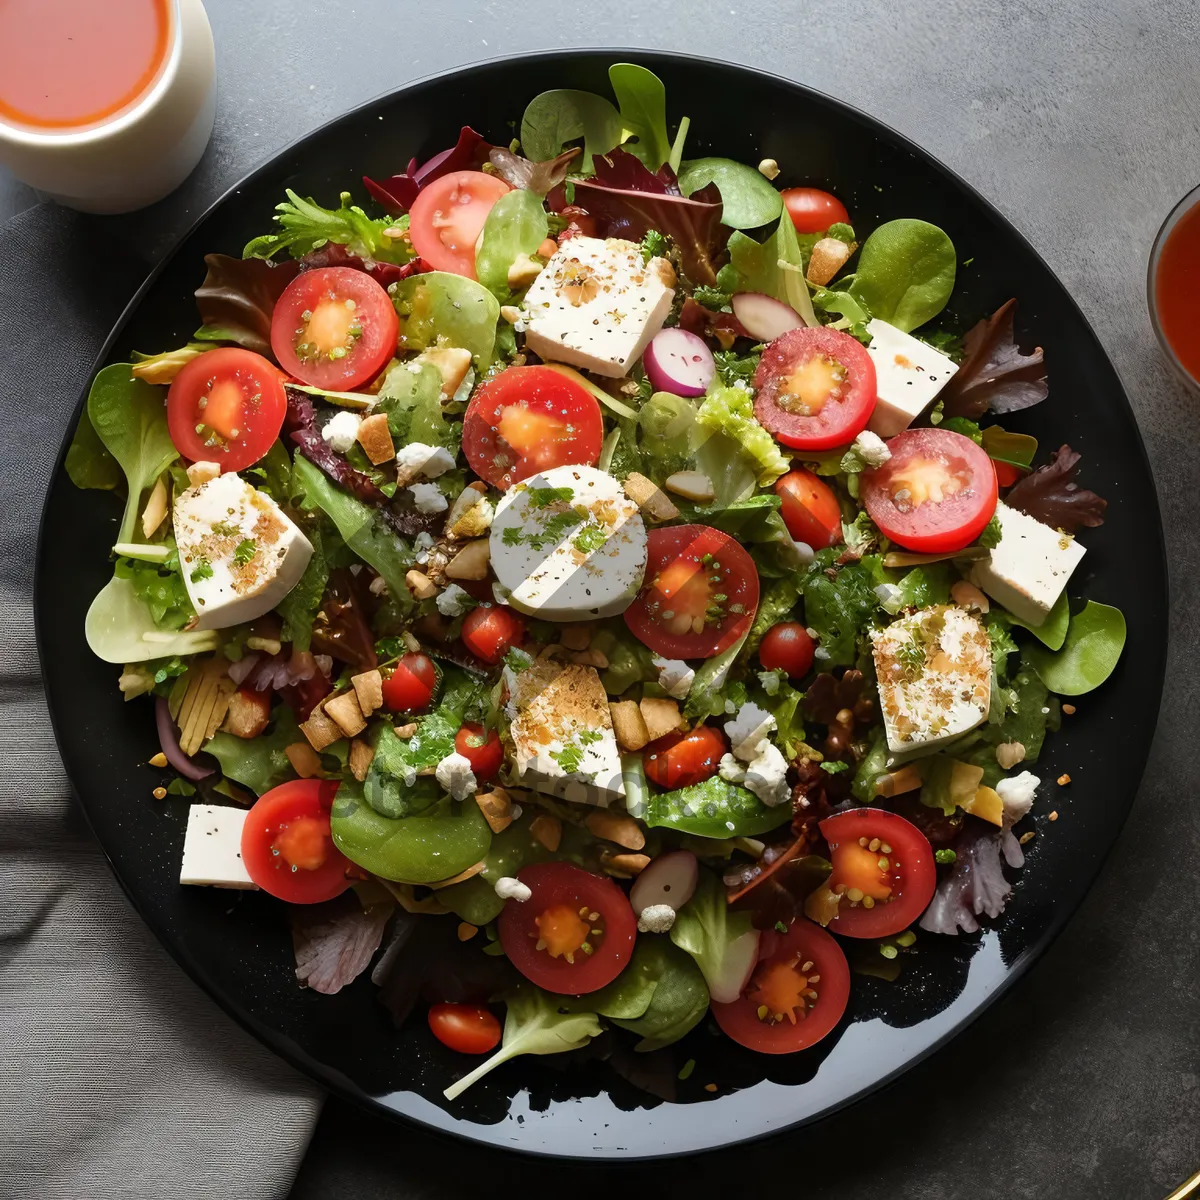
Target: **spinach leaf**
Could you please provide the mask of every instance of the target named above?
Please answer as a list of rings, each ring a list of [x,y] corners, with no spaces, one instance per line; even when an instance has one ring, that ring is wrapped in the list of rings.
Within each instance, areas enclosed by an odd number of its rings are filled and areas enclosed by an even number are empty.
[[[125,474],[113,456],[106,448],[92,424],[85,404],[65,458],[65,466],[68,476],[76,487],[82,489],[116,490],[125,483]]]
[[[507,302],[513,293],[508,281],[508,270],[517,262],[534,254],[548,235],[548,219],[540,197],[528,190],[514,190],[501,197],[489,212],[482,231],[480,244],[476,256],[476,273],[479,281],[501,301]]]
[[[1038,441],[1032,435],[1007,431],[993,424],[982,431],[982,446],[991,459],[1024,468],[1029,468],[1038,449]]]
[[[1066,639],[1070,621],[1069,601],[1065,590],[1060,596],[1040,627],[1031,625],[1011,613],[1006,614],[1010,624],[1027,629],[1051,651],[1061,650]]]
[[[490,366],[495,353],[496,325],[499,319],[499,301],[479,282],[460,275],[436,271],[408,277],[392,287],[393,302],[400,317],[400,350],[420,350],[437,345],[448,345],[468,349],[472,354],[476,371],[481,374]]]
[[[986,738],[993,745],[1009,742],[1018,742],[1025,747],[1025,763],[1037,762],[1049,724],[1058,718],[1058,701],[1051,702],[1046,686],[1027,662],[1023,659],[1013,679],[1009,691],[1007,711],[998,725],[988,725]]]
[[[673,791],[650,795],[644,820],[649,827],[665,827],[696,836],[719,839],[758,836],[788,823],[792,816],[789,804],[767,807],[752,791],[714,775],[704,782]]]
[[[626,143],[627,149],[642,161],[649,170],[658,171],[668,160],[672,149],[667,129],[665,88],[662,82],[654,73],[639,65],[626,63],[616,63],[609,67],[609,79],[618,103],[621,120],[626,130],[636,136],[637,141]]]
[[[1082,610],[1071,616],[1063,648],[1055,654],[1040,646],[1029,646],[1024,653],[1028,662],[1048,688],[1059,695],[1075,696],[1084,694],[1100,686],[1114,670],[1123,650],[1126,638],[1126,621],[1119,609],[1089,600]]]
[[[220,644],[220,634],[214,630],[166,632],[157,626],[149,609],[138,596],[131,580],[114,576],[93,600],[85,620],[85,634],[90,650],[103,661],[122,665],[175,656],[185,656],[213,650]]]
[[[241,473],[247,477],[261,490],[266,492],[281,505],[287,505],[292,497],[292,462],[291,457],[281,441],[276,440],[267,453],[255,466]]]
[[[854,798],[865,804],[871,803],[876,795],[876,780],[887,772],[889,752],[883,729],[877,727],[871,730],[867,753],[858,764],[851,785],[851,791]]]
[[[584,153],[579,165],[582,174],[591,174],[594,170],[593,158],[606,153],[620,144],[625,133],[621,117],[611,102],[592,93],[568,89],[557,89],[538,94],[526,107],[521,124],[521,144],[527,157],[534,160],[554,159],[566,144],[579,138],[584,138]]]
[[[351,193],[342,191],[338,209],[325,209],[311,199],[305,199],[289,188],[285,189],[287,200],[276,205],[275,221],[279,227],[278,231],[255,238],[244,247],[242,257],[246,259],[269,259],[285,248],[296,260],[330,243],[342,245],[352,254],[362,258],[402,265],[414,256],[406,240],[385,237],[382,232],[396,223],[390,219],[371,219],[360,207],[351,204]]]
[[[295,777],[295,772],[285,752],[287,747],[303,740],[292,710],[287,705],[281,705],[273,712],[273,724],[269,731],[253,739],[244,739],[225,732],[218,732],[203,748],[217,759],[226,778],[244,785],[260,796],[274,787]]]
[[[116,542],[120,543],[132,541],[143,494],[178,456],[167,427],[164,390],[131,377],[132,364],[121,363],[106,367],[97,374],[90,390],[86,407],[88,420],[98,440],[124,471],[128,491],[125,508]],[[97,469],[107,478],[109,469],[106,465]]]
[[[631,1018],[614,1013],[607,1013],[613,1023],[630,1032],[640,1035],[642,1039],[634,1048],[639,1052],[649,1052],[677,1042],[700,1021],[708,1010],[710,998],[703,974],[691,957],[667,938],[643,936],[636,943],[631,963],[616,984],[637,965],[643,979],[653,979],[655,985],[648,995],[648,1004],[638,1016]]]
[[[916,219],[901,219],[888,222],[876,229],[867,239],[860,252],[858,268],[849,292],[867,306],[873,317],[885,321],[908,333],[929,321],[945,307],[954,286],[956,270],[956,251],[949,237],[937,226]]]
[[[679,175],[679,187],[686,196],[710,183],[716,183],[723,203],[722,223],[734,229],[748,229],[763,226],[780,216],[782,209],[782,196],[755,167],[724,158],[707,157],[683,163]]]
[[[387,414],[390,432],[396,445],[400,446],[415,442],[457,450],[457,437],[443,415],[441,395],[441,376],[433,364],[399,363],[389,371],[380,390],[374,411]]]
[[[507,1011],[501,1047],[484,1062],[444,1091],[445,1098],[452,1101],[480,1079],[511,1058],[524,1054],[544,1055],[578,1049],[603,1031],[596,1013],[560,1012],[560,997],[550,995],[528,984],[522,984],[514,994],[507,998]]]

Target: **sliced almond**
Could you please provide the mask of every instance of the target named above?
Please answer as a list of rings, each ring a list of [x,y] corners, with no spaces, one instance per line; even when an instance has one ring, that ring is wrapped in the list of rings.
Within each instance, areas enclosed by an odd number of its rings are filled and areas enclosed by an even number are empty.
[[[220,466],[217,462],[199,461],[189,465],[186,471],[190,486],[197,487],[218,477],[221,472]]]
[[[307,721],[300,725],[300,729],[314,750],[321,751],[343,738],[343,732],[336,722],[326,715],[322,709],[319,707],[313,710]]]
[[[680,514],[679,510],[662,489],[647,477],[637,472],[631,472],[625,478],[623,486],[626,493],[638,506],[641,511],[652,520],[661,522],[677,519]]]
[[[357,434],[357,441],[372,464],[377,465],[393,460],[396,456],[395,447],[388,424],[388,416],[383,413],[377,413],[367,417],[360,423]]]
[[[541,813],[530,823],[530,833],[543,847],[552,853],[557,852],[561,841],[562,831],[562,823],[559,818],[550,814]]]
[[[475,800],[493,833],[500,833],[513,822],[513,807],[511,799],[506,790],[496,786],[491,791],[475,795]]]
[[[361,732],[367,725],[355,692],[348,692],[325,702],[324,710],[340,728],[345,736],[352,737]]]
[[[585,817],[585,825],[596,837],[613,842],[629,850],[636,851],[642,850],[646,842],[644,833],[636,820],[630,815],[604,809],[598,809]]]
[[[167,516],[167,490],[163,479],[160,475],[150,494],[142,514],[142,527],[143,535],[147,538],[151,538]]]
[[[418,725],[415,721],[406,724],[393,727],[397,737],[403,740],[406,740],[414,736],[418,729]]]
[[[621,748],[628,752],[638,752],[651,740],[647,726],[637,702],[631,700],[610,703],[610,711],[615,735]]]
[[[430,599],[437,595],[438,588],[428,576],[421,572],[414,569],[407,572],[405,579],[408,589],[415,599],[419,601]]]
[[[361,712],[365,716],[369,716],[382,706],[383,702],[382,685],[382,675],[378,669],[374,669],[351,677],[351,683],[358,701]]]
[[[319,755],[315,749],[306,742],[297,742],[285,747],[285,753],[293,769],[300,778],[307,779],[318,776],[322,769]]]
[[[450,560],[445,569],[446,576],[452,579],[480,581],[487,578],[490,566],[490,538],[479,538],[465,544],[455,557]]]
[[[365,779],[375,756],[375,751],[368,743],[356,737],[351,743],[348,759],[349,768],[355,779],[361,782]]]
[[[806,276],[809,281],[820,286],[828,284],[848,260],[856,247],[834,238],[822,238],[814,245]]]
[[[715,497],[715,491],[712,483],[708,476],[696,471],[681,471],[673,474],[665,480],[665,487],[670,491],[696,503],[710,503]]]
[[[639,853],[626,853],[624,854],[602,856],[602,867],[606,874],[618,878],[631,878],[639,874],[650,864],[651,860],[647,855]]]
[[[679,729],[682,719],[678,704],[675,700],[647,696],[640,701],[640,712],[646,726],[649,741],[653,741]]]

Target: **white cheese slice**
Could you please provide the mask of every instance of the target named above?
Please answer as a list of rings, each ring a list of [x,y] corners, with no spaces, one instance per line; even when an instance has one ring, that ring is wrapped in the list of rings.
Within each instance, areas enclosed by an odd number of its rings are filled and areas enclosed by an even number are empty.
[[[490,532],[491,565],[507,603],[526,614],[557,622],[590,620],[622,613],[636,596],[642,584],[647,558],[645,525],[637,507],[614,477],[589,466],[562,466],[531,477],[511,487],[497,505]]]
[[[523,307],[527,347],[546,361],[567,363],[611,378],[625,375],[664,323],[673,303],[675,274],[667,260],[657,257],[644,264],[639,244],[623,240],[574,237],[563,243],[528,290]]]
[[[241,856],[241,839],[248,810],[226,806],[193,804],[189,811],[180,875],[180,884],[210,886],[239,889],[252,889],[256,887],[246,869]]]
[[[250,621],[273,609],[298,582],[312,556],[312,545],[269,495],[255,489],[233,473],[227,473],[182,493],[174,502],[173,523],[185,587],[198,615],[197,629],[219,629]]]
[[[956,606],[935,606],[910,614],[871,635],[881,708],[889,750],[894,754],[909,756],[935,751],[984,722],[990,710],[992,667],[990,639],[976,616]]]
[[[872,319],[866,327],[872,338],[867,350],[876,368],[878,401],[868,426],[870,431],[884,438],[890,438],[908,428],[912,421],[923,412],[957,370],[956,364],[949,358],[920,340],[879,319]]]
[[[516,770],[523,785],[572,802],[603,806],[623,803],[625,795],[621,759],[612,724],[607,694],[595,668],[542,660],[519,674],[513,682],[511,732]]]
[[[969,573],[969,580],[1027,624],[1037,626],[1043,623],[1062,593],[1071,575],[1085,554],[1085,549],[1073,536],[1062,533],[1001,502],[995,510],[1003,536],[987,557],[974,563]]]

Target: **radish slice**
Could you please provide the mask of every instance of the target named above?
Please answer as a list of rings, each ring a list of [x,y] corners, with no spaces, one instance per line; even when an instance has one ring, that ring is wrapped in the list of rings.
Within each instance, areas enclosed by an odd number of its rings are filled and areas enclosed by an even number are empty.
[[[769,342],[791,330],[804,327],[804,321],[790,306],[770,296],[760,293],[741,293],[733,296],[730,303],[733,313],[750,335],[762,342]]]
[[[689,851],[678,850],[657,858],[638,875],[630,891],[630,903],[636,915],[640,917],[645,908],[655,905],[666,905],[677,911],[692,898],[698,882],[699,872],[697,857]]]
[[[715,374],[715,363],[712,353],[701,337],[682,328],[662,329],[652,340],[644,353],[643,362],[647,377],[655,391],[665,391],[679,396],[694,397],[704,395]]]
[[[738,999],[748,982],[757,964],[759,956],[760,932],[752,929],[727,945],[721,962],[717,970],[710,975],[706,972],[706,979],[712,1000],[718,1003],[731,1003]]]

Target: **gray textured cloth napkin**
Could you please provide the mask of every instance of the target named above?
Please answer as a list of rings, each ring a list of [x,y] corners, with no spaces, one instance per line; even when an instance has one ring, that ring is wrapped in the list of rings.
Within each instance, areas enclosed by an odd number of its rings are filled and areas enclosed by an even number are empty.
[[[96,352],[150,263],[113,247],[105,222],[44,205],[18,216],[0,231],[0,406],[5,434],[0,441],[0,871],[0,1197],[83,1200],[236,1197],[240,1200],[286,1196],[320,1110],[321,1092],[247,1035],[187,978],[146,930],[121,891],[72,797],[49,724],[34,640],[32,596],[36,538],[42,503],[64,429]]]

